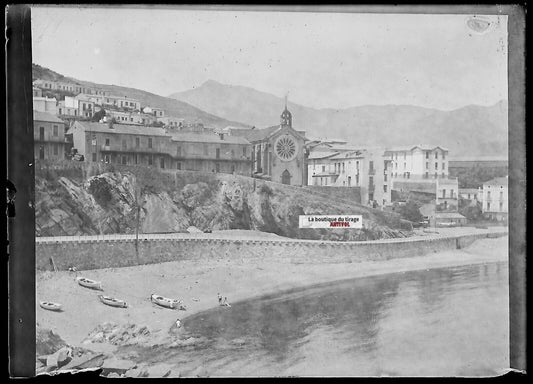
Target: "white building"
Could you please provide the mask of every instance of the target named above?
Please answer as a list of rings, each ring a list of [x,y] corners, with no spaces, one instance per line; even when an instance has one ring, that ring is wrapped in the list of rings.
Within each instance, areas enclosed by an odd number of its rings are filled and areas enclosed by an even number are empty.
[[[52,115],[56,115],[57,113],[57,99],[53,98],[34,96],[33,99],[33,110],[38,110],[36,111],[48,113]]]
[[[343,145],[339,148],[331,146],[315,146],[311,151],[308,158],[308,185],[317,186],[346,187],[360,187],[361,204],[371,204],[375,203],[379,206],[385,206],[391,204],[390,171],[390,161],[384,154],[384,149],[380,148],[355,150],[341,150],[348,147]]]
[[[508,177],[499,177],[483,183],[482,194],[482,212],[486,218],[498,220],[506,220],[508,215]]]
[[[160,108],[146,106],[146,107],[143,108],[143,112],[146,114],[148,114],[152,115],[157,118],[163,118],[165,115],[164,110]]]
[[[429,145],[410,145],[412,146],[396,147],[387,149],[385,153],[391,161],[391,174],[393,179],[403,178],[406,179],[427,179],[448,178],[448,149],[439,146]]]

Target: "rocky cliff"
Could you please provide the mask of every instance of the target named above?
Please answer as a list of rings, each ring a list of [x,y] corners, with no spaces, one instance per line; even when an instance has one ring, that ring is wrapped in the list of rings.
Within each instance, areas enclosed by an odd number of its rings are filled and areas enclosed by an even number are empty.
[[[137,225],[140,233],[185,232],[191,225],[201,230],[218,230],[241,229],[268,232],[291,238],[340,240],[364,240],[405,236],[408,232],[398,216],[376,210],[340,199],[330,198],[303,188],[283,185],[242,177],[223,174],[205,174],[182,171],[163,172],[141,168],[108,166],[95,172],[92,176],[86,170],[87,165],[80,164],[80,169],[63,170],[59,167],[40,167],[36,173],[36,236],[86,235],[127,233],[135,233]],[[299,229],[298,216],[305,214],[363,214],[364,229]]]

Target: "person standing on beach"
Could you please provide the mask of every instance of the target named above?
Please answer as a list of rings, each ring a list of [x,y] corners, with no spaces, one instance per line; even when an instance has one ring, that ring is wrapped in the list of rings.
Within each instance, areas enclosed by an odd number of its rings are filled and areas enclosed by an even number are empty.
[[[219,305],[222,305],[222,295],[221,297],[220,293],[217,294],[218,297]]]

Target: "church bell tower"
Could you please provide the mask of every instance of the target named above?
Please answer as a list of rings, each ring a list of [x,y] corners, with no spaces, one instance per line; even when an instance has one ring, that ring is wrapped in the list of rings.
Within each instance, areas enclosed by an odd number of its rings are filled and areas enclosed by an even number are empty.
[[[281,126],[285,126],[292,127],[292,114],[288,111],[287,106],[287,96],[285,96],[285,108],[280,117]]]

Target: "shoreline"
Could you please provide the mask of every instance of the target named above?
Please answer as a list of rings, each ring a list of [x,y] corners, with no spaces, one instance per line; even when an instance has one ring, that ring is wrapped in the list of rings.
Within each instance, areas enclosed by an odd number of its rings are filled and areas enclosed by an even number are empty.
[[[68,344],[98,351],[114,351],[116,346],[96,343],[86,344],[81,343],[91,331],[104,322],[113,322],[119,325],[130,323],[149,328],[155,341],[163,339],[177,318],[183,319],[218,307],[217,292],[231,303],[277,294],[294,289],[304,289],[319,285],[327,285],[343,280],[394,273],[508,261],[508,235],[503,237],[479,239],[466,248],[432,253],[421,256],[374,261],[328,264],[280,263],[265,261],[254,263],[238,260],[222,262],[218,261],[207,262],[178,261],[118,268],[110,268],[77,273],[62,271],[56,272],[36,271],[36,288],[37,302],[43,299],[63,303],[64,313],[55,313],[43,310],[37,304],[36,319],[39,326],[50,329],[64,339]],[[105,306],[95,298],[99,292],[79,287],[73,279],[80,275],[102,281],[104,285],[104,294],[126,300],[130,306],[126,310]],[[152,293],[183,300],[188,311],[168,310],[150,303],[149,298]]]

